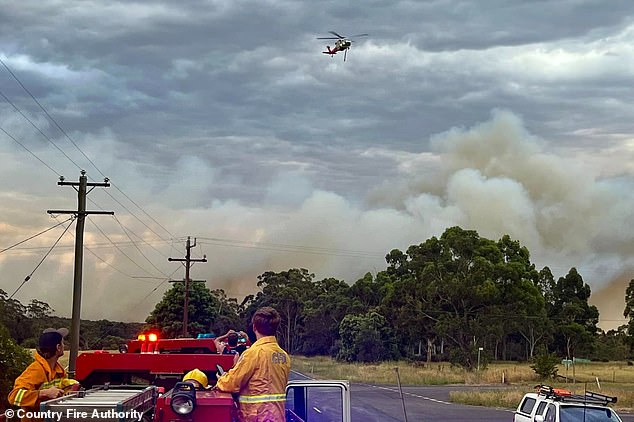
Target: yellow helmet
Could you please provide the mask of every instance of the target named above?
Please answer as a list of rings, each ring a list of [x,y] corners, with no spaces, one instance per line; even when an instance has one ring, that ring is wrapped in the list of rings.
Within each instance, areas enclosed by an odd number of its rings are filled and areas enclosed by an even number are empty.
[[[205,373],[198,369],[194,369],[189,372],[183,377],[183,381],[192,380],[197,381],[203,388],[207,388],[208,386],[208,379]]]

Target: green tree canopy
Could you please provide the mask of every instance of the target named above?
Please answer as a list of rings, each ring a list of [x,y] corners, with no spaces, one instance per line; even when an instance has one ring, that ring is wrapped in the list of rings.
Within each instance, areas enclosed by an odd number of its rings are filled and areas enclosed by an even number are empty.
[[[214,294],[202,283],[190,283],[189,295],[188,332],[192,337],[200,333],[213,332],[217,334],[222,334],[229,314],[229,319],[234,318],[231,314],[232,310],[225,305],[223,310],[223,299]],[[146,320],[147,324],[160,330],[163,337],[177,337],[182,335],[185,288],[184,283],[174,283],[173,287],[166,292],[161,300]],[[237,314],[234,320],[238,320]]]
[[[375,362],[393,358],[395,351],[389,326],[385,318],[377,312],[372,311],[362,315],[347,315],[341,323],[339,331],[341,344],[337,358],[341,360],[350,362],[354,361],[361,362]]]
[[[257,309],[263,306],[270,306],[276,309],[280,314],[282,319],[278,333],[280,337],[282,347],[290,353],[295,353],[301,349],[301,339],[304,333],[305,306],[308,301],[316,297],[316,292],[313,280],[315,276],[306,269],[299,269],[295,268],[277,273],[270,271],[264,273],[259,276],[257,285],[262,290],[248,303],[246,315],[249,319]]]
[[[592,345],[598,331],[597,327],[599,315],[597,307],[587,304],[591,294],[591,288],[584,282],[582,277],[573,266],[569,271],[567,275],[558,279],[553,292],[553,299],[554,305],[549,317],[555,321],[557,345],[560,352],[565,353],[565,357],[572,358],[577,352],[589,355],[592,351]]]
[[[625,308],[623,314],[628,321],[626,326],[626,330],[628,335],[628,341],[630,348],[630,350],[634,349],[634,279],[631,279],[626,290],[625,301]]]

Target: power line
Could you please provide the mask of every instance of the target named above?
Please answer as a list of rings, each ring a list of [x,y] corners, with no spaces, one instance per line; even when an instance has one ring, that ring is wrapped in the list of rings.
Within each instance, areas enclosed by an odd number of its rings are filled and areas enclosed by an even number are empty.
[[[150,296],[160,287],[164,284],[168,282],[175,273],[181,269],[179,268],[178,268],[175,270],[166,278],[153,289],[140,301],[139,300],[139,304],[145,301]]]
[[[37,99],[0,57],[0,62],[14,79],[33,100],[45,114],[48,118],[71,143],[101,175],[102,177],[106,177],[99,168],[77,144]],[[74,161],[33,123],[10,99],[0,92],[3,98],[17,111],[52,144],[81,171],[81,167]],[[155,223],[172,237],[174,237],[167,229],[151,216],[138,204],[113,183],[111,185]],[[160,238],[163,238],[140,219],[131,211],[112,196],[110,193],[106,192],[107,194],[127,211],[136,218],[150,230]]]
[[[33,270],[24,280],[20,285],[13,293],[8,299],[12,299],[15,294],[24,286],[27,281],[29,281],[34,273],[40,266],[53,249],[64,235],[70,227],[72,225],[72,221],[71,221],[64,231],[59,237],[53,245]],[[73,218],[70,220],[74,220],[74,216]]]
[[[88,247],[84,244],[84,249],[90,253],[96,258],[100,261],[108,266],[117,272],[125,276],[134,280],[140,279],[141,277],[133,276],[118,268],[113,265],[93,251],[94,247]],[[72,245],[64,246],[58,247],[58,249],[63,248],[67,249],[70,248],[74,248],[73,244]],[[71,233],[70,233],[73,237],[75,236]],[[164,277],[160,277],[161,280]],[[94,224],[94,222],[90,221]]]
[[[155,265],[149,259],[141,250],[138,246],[132,239],[125,228],[115,216],[114,218],[120,225],[123,231],[133,244],[134,246],[139,252],[157,271],[165,276],[167,275]]]
[[[35,158],[39,161],[50,170],[58,176],[61,177],[61,174],[55,170],[49,165],[40,158],[27,147],[13,136],[7,132],[4,128],[0,127],[0,130],[6,134],[9,137],[23,148]]]
[[[126,228],[116,216],[114,218],[120,226],[132,244],[136,247],[136,243],[130,237],[130,236],[126,234],[129,232],[133,234],[135,236],[143,243],[149,246],[155,251],[164,257],[167,258],[167,256],[150,244],[144,239],[136,233],[130,229]],[[159,238],[165,242],[168,242],[168,240],[163,239],[159,237]],[[174,248],[170,241],[170,247]]]
[[[142,224],[150,231],[161,239],[164,240],[162,236],[157,233],[148,225],[138,217],[129,209],[124,205],[108,192],[106,190],[106,194],[109,196],[125,210]],[[117,190],[121,192],[118,188]],[[115,185],[111,183],[113,186]]]
[[[200,239],[208,239],[199,243],[220,246],[253,249],[257,249],[284,252],[302,253],[307,254],[346,257],[368,259],[384,258],[386,254],[372,253],[372,252],[327,248],[293,245],[233,240],[212,238],[198,238]]]
[[[25,239],[11,246],[4,249],[0,250],[0,253],[2,253],[30,240],[43,234],[53,229],[66,222],[74,219],[74,216],[68,219],[53,226],[36,234]]]
[[[146,269],[139,264],[128,255],[118,246],[113,242],[110,238],[95,222],[90,219],[89,220],[108,241],[122,254],[131,262],[144,272],[151,275],[151,273]]]
[[[85,242],[85,245],[94,249],[104,249],[108,248],[117,247],[132,246],[134,242],[127,240],[129,241],[121,241],[103,242],[87,244]],[[20,247],[12,248],[16,251],[35,251],[45,249],[45,247],[37,246],[31,247]],[[170,242],[166,240],[155,240],[157,241],[143,242],[149,246],[152,246],[152,243],[159,244],[166,244]],[[61,245],[56,249],[68,249],[73,247],[73,245]]]
[[[72,163],[79,169],[82,168],[73,160],[54,142],[53,142],[51,138],[44,134],[25,114],[5,95],[0,90],[0,95],[23,117],[46,139]],[[1,58],[0,60],[1,63],[6,66]]]

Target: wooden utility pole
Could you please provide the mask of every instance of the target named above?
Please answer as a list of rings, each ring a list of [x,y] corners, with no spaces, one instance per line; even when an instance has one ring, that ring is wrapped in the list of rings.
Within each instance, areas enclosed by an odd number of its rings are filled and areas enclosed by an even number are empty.
[[[71,329],[71,344],[68,373],[70,378],[74,378],[75,374],[75,365],[79,350],[80,330],[81,300],[82,284],[83,262],[83,244],[85,220],[86,216],[91,214],[114,215],[113,211],[86,211],[86,199],[88,192],[86,187],[109,187],[109,179],[105,178],[103,183],[88,183],[85,170],[81,170],[81,175],[78,182],[68,182],[64,181],[64,176],[60,177],[59,186],[72,186],[78,193],[78,207],[77,211],[60,210],[48,210],[47,214],[76,214],[75,256],[73,294],[72,316]]]
[[[183,326],[182,337],[189,337],[188,330],[188,316],[189,294],[189,283],[193,282],[190,278],[190,273],[191,263],[196,262],[207,262],[205,255],[202,259],[191,259],[191,248],[196,247],[196,238],[192,244],[189,236],[188,235],[186,246],[186,254],[185,258],[168,258],[169,262],[176,261],[185,262],[185,281],[184,279],[185,287],[184,309],[183,314]],[[202,281],[196,280],[197,283]],[[176,282],[175,280],[170,282]]]

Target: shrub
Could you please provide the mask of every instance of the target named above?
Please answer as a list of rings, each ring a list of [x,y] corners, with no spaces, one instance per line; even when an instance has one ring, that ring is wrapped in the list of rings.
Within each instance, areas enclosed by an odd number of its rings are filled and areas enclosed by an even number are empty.
[[[549,354],[546,353],[542,354],[536,355],[533,359],[531,367],[540,378],[545,379],[553,378],[557,375],[558,369],[558,364],[560,363],[560,359],[554,354]]]
[[[19,346],[11,337],[7,328],[0,324],[0,395],[1,399],[0,404],[0,410],[6,409],[9,405],[7,397],[13,386],[15,380],[22,372],[34,359],[29,351]]]

